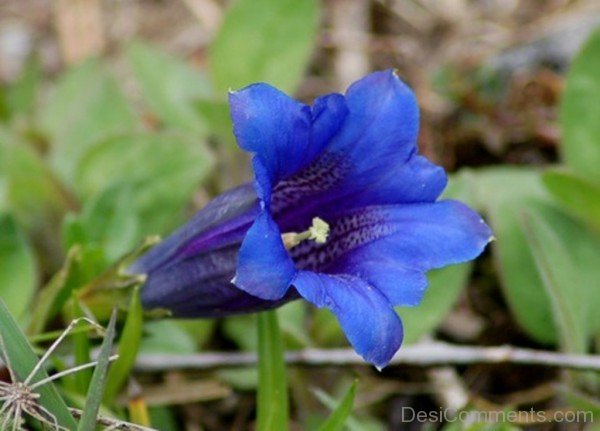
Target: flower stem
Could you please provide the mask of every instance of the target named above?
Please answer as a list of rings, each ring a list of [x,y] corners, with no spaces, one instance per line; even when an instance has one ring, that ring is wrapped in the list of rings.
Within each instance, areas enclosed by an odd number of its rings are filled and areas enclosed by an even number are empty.
[[[288,399],[286,374],[282,339],[275,310],[258,313],[258,335],[259,375],[257,410],[257,431],[288,430]]]

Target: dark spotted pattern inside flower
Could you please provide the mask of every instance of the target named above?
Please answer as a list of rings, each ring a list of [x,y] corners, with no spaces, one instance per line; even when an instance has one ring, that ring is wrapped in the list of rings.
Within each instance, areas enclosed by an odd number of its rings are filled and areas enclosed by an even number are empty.
[[[387,223],[383,223],[384,217],[382,211],[367,208],[350,214],[335,220],[326,220],[330,226],[330,234],[325,244],[318,244],[313,241],[305,241],[289,251],[298,269],[321,271],[347,253],[354,249],[363,245],[394,233],[394,227]]]
[[[280,181],[274,188],[272,196],[271,209],[275,219],[284,231],[292,229],[305,229],[313,217],[318,215],[318,210],[327,200],[331,200],[330,191],[336,188],[345,178],[350,166],[340,154],[324,153],[319,159],[300,172],[287,179]]]

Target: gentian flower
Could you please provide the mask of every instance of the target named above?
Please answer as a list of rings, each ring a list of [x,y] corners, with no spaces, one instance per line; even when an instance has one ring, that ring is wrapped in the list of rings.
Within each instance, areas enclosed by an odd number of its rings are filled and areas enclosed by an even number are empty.
[[[229,95],[235,137],[241,148],[252,153],[255,181],[220,195],[188,223],[134,264],[133,270],[148,275],[141,297],[146,308],[168,308],[175,316],[206,317],[251,312],[275,307],[300,296],[319,307],[327,307],[335,314],[351,345],[367,361],[381,368],[388,363],[401,344],[403,333],[401,322],[393,307],[418,305],[427,286],[426,271],[476,258],[493,236],[479,215],[460,202],[438,199],[448,182],[444,170],[417,154],[418,108],[414,95],[392,70],[373,73],[353,84],[345,94],[329,94],[316,99],[311,107],[299,102],[266,84],[254,84]]]

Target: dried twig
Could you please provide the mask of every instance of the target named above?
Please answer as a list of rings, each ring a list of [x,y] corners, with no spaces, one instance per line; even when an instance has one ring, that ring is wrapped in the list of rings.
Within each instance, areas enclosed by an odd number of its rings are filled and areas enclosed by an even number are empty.
[[[571,369],[600,371],[600,355],[578,355],[505,346],[491,347],[461,346],[440,342],[434,342],[402,347],[389,365],[407,365],[424,367],[448,365],[489,364],[509,363],[527,365],[538,365]],[[135,370],[148,372],[178,369],[208,369],[254,365],[258,361],[254,353],[233,353],[207,352],[191,355],[151,354],[141,354],[137,359]],[[368,365],[352,349],[307,349],[286,353],[287,364],[309,366],[327,366]]]
[[[107,429],[122,431],[157,431],[156,429],[150,428],[135,424],[123,421],[102,416],[97,416],[97,424],[102,425],[108,427]],[[72,415],[76,418],[81,418],[83,411],[78,409],[73,408],[69,408]]]

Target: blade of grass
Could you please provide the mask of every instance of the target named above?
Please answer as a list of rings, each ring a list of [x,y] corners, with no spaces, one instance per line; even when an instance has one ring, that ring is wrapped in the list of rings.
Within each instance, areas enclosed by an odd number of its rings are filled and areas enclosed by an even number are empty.
[[[288,430],[288,397],[282,338],[280,333],[276,311],[267,311],[258,314],[258,334],[259,376],[257,410],[257,431],[268,431],[273,430],[284,431]]]
[[[72,333],[72,335],[74,350],[75,364],[76,366],[91,362],[91,350],[89,337],[87,332]],[[86,369],[73,375],[76,390],[81,394],[85,394],[89,389],[93,371],[92,369]],[[84,316],[79,304],[74,300],[71,304],[73,319]]]
[[[351,414],[356,393],[356,381],[354,381],[344,396],[339,404],[332,413],[327,420],[323,423],[319,429],[319,431],[339,431],[343,430],[347,420]]]
[[[26,380],[28,376],[39,361],[27,339],[9,312],[4,302],[0,299],[0,343],[3,347],[6,362],[12,369],[20,381]],[[77,425],[75,420],[71,415],[66,404],[51,381],[36,389],[40,396],[39,403],[53,415],[60,425],[68,429],[76,429]],[[43,368],[36,375],[39,379],[34,379],[33,383],[38,380],[47,378],[49,376]]]
[[[102,399],[104,388],[106,381],[107,373],[110,360],[110,356],[115,334],[116,314],[116,310],[113,312],[106,331],[104,340],[101,346],[96,366],[90,383],[86,402],[77,431],[94,431],[96,428],[97,418]]]
[[[103,401],[105,404],[110,405],[114,401],[123,385],[126,381],[133,367],[140,345],[142,335],[143,319],[143,313],[138,286],[133,291],[131,300],[125,324],[117,351],[119,357],[112,366],[108,373]]]

